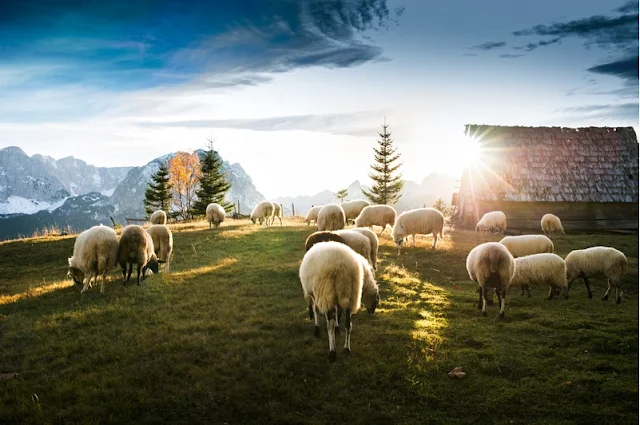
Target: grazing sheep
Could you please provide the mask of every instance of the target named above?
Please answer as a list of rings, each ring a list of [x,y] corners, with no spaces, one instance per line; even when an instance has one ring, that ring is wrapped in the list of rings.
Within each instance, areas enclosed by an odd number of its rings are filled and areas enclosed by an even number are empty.
[[[212,228],[217,229],[221,223],[225,220],[226,212],[222,206],[216,203],[209,203],[206,208],[206,218],[210,225],[210,229]]]
[[[146,229],[146,232],[150,235],[153,242],[154,250],[159,263],[166,263],[165,272],[170,272],[170,263],[173,247],[172,231],[165,225],[153,225]]]
[[[436,249],[438,238],[438,234],[443,238],[444,217],[441,212],[433,208],[420,208],[401,213],[398,217],[393,227],[391,236],[398,248],[398,255],[399,255],[404,238],[413,235],[413,245],[415,248],[415,238],[416,234],[432,234],[434,239],[432,249]]]
[[[250,218],[254,225],[258,221],[262,225],[264,221],[265,226],[270,226],[270,221],[273,216],[275,208],[274,203],[267,201],[263,201],[256,206],[251,213]]]
[[[306,218],[307,225],[309,225],[311,221],[313,221],[317,222],[318,213],[322,207],[323,206],[312,206],[312,207],[308,212]]]
[[[350,230],[360,233],[368,238],[369,238],[371,250],[371,263],[374,269],[377,270],[377,257],[378,247],[379,243],[378,238],[374,232],[366,228],[357,227]]]
[[[531,297],[530,288],[530,284],[549,284],[549,293],[547,299],[551,299],[555,295],[559,295],[561,291],[568,300],[568,291],[565,262],[560,256],[550,253],[541,253],[526,256],[515,259],[515,273],[510,283],[511,286],[519,285],[523,295],[526,288],[529,298]]]
[[[386,205],[372,205],[364,208],[356,219],[354,224],[358,227],[370,227],[374,225],[382,226],[382,230],[378,236],[380,236],[386,229],[387,224],[393,228],[396,220],[396,212],[393,207]]]
[[[299,275],[305,298],[314,317],[314,335],[319,336],[318,314],[324,314],[326,318],[329,341],[329,361],[336,360],[335,333],[337,325],[337,308],[343,308],[345,315],[345,343],[344,348],[345,354],[350,354],[351,315],[356,313],[363,302],[369,313],[373,314],[379,302],[379,291],[373,275],[373,271],[368,264],[367,260],[348,247],[340,243],[331,241],[314,245],[304,256],[299,271]]]
[[[133,262],[137,264],[137,285],[140,285],[141,273],[143,280],[147,269],[151,269],[154,273],[158,274],[158,260],[154,250],[154,246],[152,238],[141,226],[135,225],[128,225],[122,231],[120,237],[118,252],[118,262],[122,269],[124,286],[129,281],[132,271]],[[126,271],[127,263],[129,266],[127,275]]]
[[[560,233],[564,235],[565,233],[559,217],[552,214],[545,214],[541,220],[541,229],[545,235],[555,233]]]
[[[367,260],[373,268],[373,262],[371,259],[371,243],[368,237],[359,232],[349,229],[343,230],[335,231],[336,234],[342,237],[348,246]]]
[[[348,225],[349,220],[354,221],[365,207],[372,205],[368,201],[361,199],[356,200],[343,202],[339,205],[343,210],[345,214],[345,220]]]
[[[318,230],[320,231],[329,230],[327,231],[342,230],[345,226],[345,214],[343,210],[339,205],[333,204],[329,204],[322,207],[318,213],[317,224]]]
[[[276,218],[278,218],[280,222],[281,226],[282,226],[282,205],[276,202],[271,202],[274,206],[274,213],[271,220],[271,224],[273,224],[274,223]]]
[[[99,225],[84,231],[78,236],[74,244],[73,256],[68,259],[68,276],[73,278],[75,284],[84,284],[81,293],[86,291],[90,285],[91,278],[95,276],[95,283],[97,286],[98,276],[102,275],[100,292],[104,294],[104,285],[107,273],[115,267],[118,254],[118,241],[116,233],[112,228],[103,225]]]
[[[149,220],[151,224],[160,224],[165,225],[167,222],[167,216],[165,212],[161,210],[160,210],[153,212]]]
[[[488,231],[492,232],[496,230],[501,234],[505,233],[507,226],[507,222],[506,215],[501,211],[493,211],[484,214],[480,221],[476,224],[476,231]]]
[[[608,247],[598,246],[585,249],[571,251],[565,259],[569,289],[575,279],[583,278],[588,292],[588,298],[592,298],[592,294],[588,278],[606,278],[608,282],[608,288],[602,300],[608,300],[612,285],[616,288],[616,303],[619,304],[622,298],[622,292],[621,277],[628,271],[628,263],[625,254],[614,248]]]
[[[500,241],[510,252],[515,258],[540,253],[554,253],[554,244],[549,238],[543,235],[522,235],[520,236],[506,236]]]
[[[479,287],[479,301],[478,308],[482,310],[482,314],[486,316],[486,305],[489,300],[489,288],[495,288],[500,306],[500,317],[504,317],[506,291],[514,275],[516,267],[514,258],[504,245],[496,242],[488,242],[477,246],[471,250],[466,259],[466,266],[470,279],[478,283]]]
[[[309,251],[310,248],[316,244],[321,242],[325,242],[332,241],[342,243],[346,245],[346,241],[340,236],[335,233],[328,231],[319,231],[312,234],[306,239],[305,246],[305,252]]]

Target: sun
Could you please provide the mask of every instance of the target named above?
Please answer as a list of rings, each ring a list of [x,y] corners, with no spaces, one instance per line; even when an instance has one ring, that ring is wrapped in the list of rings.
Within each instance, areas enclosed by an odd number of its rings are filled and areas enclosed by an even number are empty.
[[[482,149],[481,148],[479,139],[471,137],[464,137],[464,139],[460,141],[460,159],[463,164],[465,168],[473,165],[477,163],[481,160]]]

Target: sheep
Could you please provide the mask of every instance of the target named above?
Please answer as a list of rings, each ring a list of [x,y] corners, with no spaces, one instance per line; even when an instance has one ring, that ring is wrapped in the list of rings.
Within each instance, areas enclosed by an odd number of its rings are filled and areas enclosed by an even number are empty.
[[[309,225],[311,221],[317,221],[318,214],[322,206],[312,206],[312,207],[308,212],[306,218],[307,225]]]
[[[608,282],[608,288],[602,300],[607,301],[611,290],[612,285],[616,288],[616,304],[620,304],[622,297],[622,288],[621,277],[628,271],[628,263],[625,254],[615,248],[609,247],[598,246],[585,249],[571,251],[565,259],[567,270],[567,275],[569,290],[574,280],[579,278],[583,278],[588,292],[588,298],[592,298],[592,294],[588,278],[606,278]]]
[[[479,287],[479,301],[478,308],[482,310],[482,315],[486,315],[486,305],[489,300],[489,293],[486,288],[495,288],[500,306],[500,318],[504,317],[506,291],[514,275],[516,267],[514,258],[504,245],[496,242],[488,242],[479,245],[473,248],[468,255],[466,261],[466,266],[470,279],[478,283]]]
[[[476,225],[475,231],[490,231],[492,232],[497,229],[500,234],[504,233],[507,227],[507,222],[506,215],[501,211],[493,211],[484,214],[480,221]]]
[[[343,238],[347,246],[348,246],[367,260],[372,267],[375,267],[371,258],[371,243],[368,236],[361,233],[352,229],[346,229],[333,232],[335,233]]]
[[[543,235],[521,235],[519,236],[507,236],[500,240],[500,243],[506,247],[515,258],[540,253],[554,253],[554,244],[549,238]]]
[[[363,208],[360,214],[355,221],[355,226],[360,227],[372,227],[373,225],[382,226],[382,229],[378,236],[381,236],[386,229],[387,224],[393,228],[396,220],[396,212],[393,207],[386,205],[373,205]]]
[[[345,220],[348,225],[349,220],[354,221],[365,207],[371,206],[370,202],[362,199],[358,199],[355,200],[343,202],[339,205],[343,210],[345,214]]]
[[[267,201],[263,201],[256,206],[251,213],[250,217],[251,221],[255,224],[257,220],[261,224],[270,225],[270,221],[273,216],[275,208],[274,203]]]
[[[206,208],[206,218],[211,228],[217,229],[221,223],[225,220],[226,212],[224,208],[220,205],[216,203],[209,203]]]
[[[565,235],[565,233],[559,217],[552,214],[545,214],[541,220],[541,229],[545,235],[554,233],[558,232]]]
[[[319,231],[312,234],[306,239],[305,246],[305,252],[309,251],[309,249],[317,243],[324,242],[333,241],[341,243],[347,245],[346,241],[339,235],[329,231]]]
[[[444,217],[441,212],[433,208],[420,208],[401,213],[398,217],[393,227],[391,236],[398,248],[398,255],[399,255],[404,238],[413,235],[413,245],[415,248],[415,234],[432,234],[434,239],[432,249],[436,249],[438,238],[438,234],[443,238]]]
[[[368,238],[369,238],[371,251],[371,255],[370,259],[374,270],[377,270],[377,257],[378,247],[379,243],[378,238],[374,232],[366,228],[357,227],[350,230],[360,233]]]
[[[161,210],[156,210],[158,211],[153,212],[150,217],[149,220],[152,225],[155,224],[160,224],[165,225],[167,222],[167,216],[165,212]]]
[[[172,231],[165,225],[153,225],[146,229],[146,232],[150,235],[153,242],[154,251],[159,263],[166,263],[165,269],[166,273],[170,271],[170,263],[173,247]]]
[[[102,225],[98,225],[84,231],[78,236],[74,244],[73,253],[72,257],[68,258],[68,277],[72,277],[75,284],[84,284],[81,293],[86,291],[90,285],[91,278],[95,276],[95,283],[97,286],[98,276],[102,274],[100,293],[104,293],[104,285],[107,273],[115,267],[118,253],[118,241],[116,233],[112,228]]]
[[[278,218],[280,222],[280,223],[282,227],[282,207],[279,203],[275,202],[271,202],[274,206],[274,212],[271,220],[271,224],[273,224],[274,223],[276,218]]]
[[[370,315],[374,313],[379,301],[379,291],[371,268],[366,260],[350,248],[338,242],[331,241],[315,244],[305,255],[300,266],[299,275],[305,298],[314,317],[314,335],[319,336],[318,314],[324,314],[327,321],[327,329],[329,340],[329,361],[336,361],[335,334],[337,324],[337,308],[343,308],[345,315],[345,341],[344,350],[345,354],[350,354],[351,315],[357,312],[362,301]]]
[[[322,207],[319,211],[317,221],[317,227],[319,231],[327,230],[329,231],[340,230],[345,227],[345,214],[343,210],[339,205],[333,204],[329,204]]]
[[[154,250],[154,246],[152,238],[141,226],[135,225],[128,225],[122,231],[120,237],[118,252],[118,262],[122,270],[123,276],[123,286],[129,281],[132,271],[133,262],[137,264],[137,285],[139,285],[142,271],[142,279],[144,279],[144,275],[147,269],[151,269],[154,273],[158,274],[158,260]],[[126,272],[126,267],[129,263],[128,274]]]
[[[517,258],[515,260],[515,273],[509,285],[520,285],[522,296],[527,289],[528,297],[531,298],[530,287],[531,284],[549,284],[549,291],[547,299],[549,300],[555,295],[559,295],[561,290],[566,300],[568,298],[568,291],[565,261],[558,255],[551,253],[540,253]]]

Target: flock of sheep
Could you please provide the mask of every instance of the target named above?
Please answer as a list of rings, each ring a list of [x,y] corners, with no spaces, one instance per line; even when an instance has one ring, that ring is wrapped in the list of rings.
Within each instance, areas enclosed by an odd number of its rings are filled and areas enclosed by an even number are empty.
[[[372,205],[364,199],[346,202],[313,207],[306,216],[307,225],[314,221],[318,229],[305,242],[305,254],[299,269],[299,275],[310,318],[314,320],[314,334],[319,337],[319,316],[325,315],[329,340],[329,360],[336,360],[335,336],[341,322],[345,327],[344,353],[350,353],[351,315],[357,312],[362,302],[370,314],[374,312],[380,301],[379,290],[375,278],[377,266],[378,238],[390,225],[392,238],[398,249],[398,256],[404,243],[412,235],[414,247],[416,235],[433,235],[432,249],[436,249],[438,240],[443,237],[444,215],[434,208],[420,208],[397,214],[389,205]],[[613,286],[616,290],[616,302],[620,303],[622,295],[621,279],[628,269],[627,259],[623,253],[611,247],[595,247],[571,251],[564,260],[555,254],[553,242],[545,235],[505,236],[500,242],[483,243],[471,249],[465,261],[469,278],[478,283],[479,309],[486,315],[486,306],[493,303],[493,290],[497,294],[500,307],[500,317],[504,317],[506,291],[509,286],[517,286],[531,298],[530,285],[549,284],[548,299],[562,294],[568,299],[568,290],[575,279],[583,278],[591,299],[590,278],[606,278],[610,284],[602,300],[607,300]],[[148,270],[158,273],[160,263],[165,263],[165,271],[169,271],[173,242],[172,233],[166,224],[167,216],[163,211],[155,211],[150,218],[152,225],[146,229],[137,225],[125,226],[119,238],[114,230],[103,225],[95,226],[81,233],[75,241],[73,255],[68,261],[68,275],[85,291],[102,276],[100,293],[104,292],[105,275],[118,264],[122,270],[124,285],[130,280],[133,264],[137,264],[137,285]],[[250,216],[252,222],[270,226],[277,217],[282,225],[282,206],[266,200],[255,207]],[[507,227],[506,215],[498,210],[485,214],[477,224],[476,231],[504,232]],[[219,204],[210,204],[205,211],[210,227],[217,228],[225,219],[225,210]],[[559,217],[547,213],[540,221],[544,234],[564,233]],[[376,236],[371,226],[380,226],[383,230]],[[355,228],[344,229],[351,221]]]

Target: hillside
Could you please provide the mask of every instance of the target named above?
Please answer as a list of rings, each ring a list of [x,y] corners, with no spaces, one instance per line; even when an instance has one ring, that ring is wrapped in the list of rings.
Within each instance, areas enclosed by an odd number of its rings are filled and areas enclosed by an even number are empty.
[[[339,351],[336,363],[327,362],[328,341],[323,323],[321,337],[315,339],[297,274],[304,243],[314,228],[285,218],[285,226],[259,227],[244,221],[226,221],[219,231],[210,231],[204,222],[174,227],[174,259],[171,273],[148,277],[139,287],[132,283],[123,288],[117,269],[110,276],[103,295],[95,286],[83,295],[64,278],[75,238],[71,237],[26,240],[0,243],[0,332],[2,339],[0,382],[0,423],[76,423],[90,421],[97,423],[196,423],[299,424],[334,423],[473,424],[483,417],[496,424],[638,423],[638,235],[569,235],[555,239],[557,253],[564,256],[573,248],[597,245],[614,246],[628,254],[630,269],[623,281],[626,290],[621,305],[600,300],[607,283],[593,279],[594,299],[588,299],[582,282],[575,282],[568,299],[545,300],[547,287],[534,286],[531,298],[521,297],[518,289],[508,294],[505,320],[497,320],[498,306],[490,306],[484,318],[477,309],[476,285],[469,281],[464,266],[465,256],[478,242],[476,232],[448,231],[435,252],[429,249],[431,238],[418,238],[418,248],[408,248],[398,257],[387,236],[382,238],[377,275],[382,301],[374,316],[361,309],[353,318],[350,358]],[[462,380],[446,376],[456,366],[467,374]],[[343,332],[339,333],[338,346],[343,345]]]

